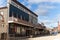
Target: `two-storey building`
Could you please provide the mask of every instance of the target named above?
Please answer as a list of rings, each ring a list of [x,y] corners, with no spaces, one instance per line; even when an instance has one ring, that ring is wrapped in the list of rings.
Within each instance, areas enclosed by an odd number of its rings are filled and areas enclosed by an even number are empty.
[[[30,36],[30,35],[35,35],[36,33],[38,33],[38,35],[41,30],[43,30],[45,27],[42,27],[39,23],[39,26],[36,25],[38,24],[38,19],[37,18],[39,16],[20,3],[20,2],[17,1],[17,0],[7,0],[7,6],[6,7],[2,7],[0,8],[0,38],[4,39],[3,38],[9,38],[9,37],[22,37],[22,36]],[[39,27],[40,26],[40,27]]]
[[[1,7],[0,10],[0,21],[1,19],[0,24],[0,34],[4,35],[2,34],[5,34],[3,33],[8,34],[9,37],[14,37],[27,36],[34,34],[34,28],[37,23],[37,19],[38,15],[33,12],[26,7],[16,0],[8,0],[7,2],[7,6],[5,7]]]

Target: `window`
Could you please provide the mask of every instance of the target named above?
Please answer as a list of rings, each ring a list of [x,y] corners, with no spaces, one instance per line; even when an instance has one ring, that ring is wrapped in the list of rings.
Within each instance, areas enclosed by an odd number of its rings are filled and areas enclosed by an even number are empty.
[[[2,15],[3,17],[3,12],[1,10],[0,15],[0,20],[4,19],[3,18]]]
[[[3,12],[0,13],[2,16],[3,14]]]
[[[17,13],[13,13],[13,15],[16,19],[17,17]]]
[[[19,16],[21,16],[19,12],[18,15],[19,20],[21,17]]]
[[[12,17],[12,13],[9,13],[9,17]]]
[[[2,16],[0,14],[0,20],[2,20]]]
[[[4,24],[2,24],[2,27],[4,27]]]
[[[9,17],[13,17],[12,16],[16,18],[17,18],[17,13],[11,12],[13,13],[9,13]]]
[[[9,24],[9,33],[11,34],[15,33],[15,31],[14,24]]]
[[[20,34],[20,27],[17,27],[17,33]]]

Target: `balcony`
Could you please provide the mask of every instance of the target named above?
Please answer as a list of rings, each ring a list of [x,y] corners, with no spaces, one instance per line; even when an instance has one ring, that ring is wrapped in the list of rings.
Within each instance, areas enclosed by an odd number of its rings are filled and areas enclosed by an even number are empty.
[[[24,25],[32,27],[35,27],[35,25],[31,23],[24,20],[13,17],[9,17],[9,19],[8,23],[15,23]]]

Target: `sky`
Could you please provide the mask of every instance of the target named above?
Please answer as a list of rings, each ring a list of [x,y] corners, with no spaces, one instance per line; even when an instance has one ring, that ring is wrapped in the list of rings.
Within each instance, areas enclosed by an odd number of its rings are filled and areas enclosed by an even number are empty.
[[[60,19],[60,0],[16,0],[20,2],[32,11],[38,15],[38,23],[44,23],[46,27],[53,28],[53,27],[57,27],[58,26],[58,22]],[[0,0],[0,7],[6,6],[7,2],[6,3],[7,0],[2,1],[4,0]]]

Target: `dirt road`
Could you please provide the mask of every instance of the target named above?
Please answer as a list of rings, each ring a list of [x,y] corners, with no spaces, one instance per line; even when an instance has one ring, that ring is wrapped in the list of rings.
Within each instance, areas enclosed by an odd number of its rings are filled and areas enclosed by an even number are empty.
[[[23,40],[60,40],[60,34],[56,34],[58,35],[48,36],[38,37],[34,38],[22,39]]]

